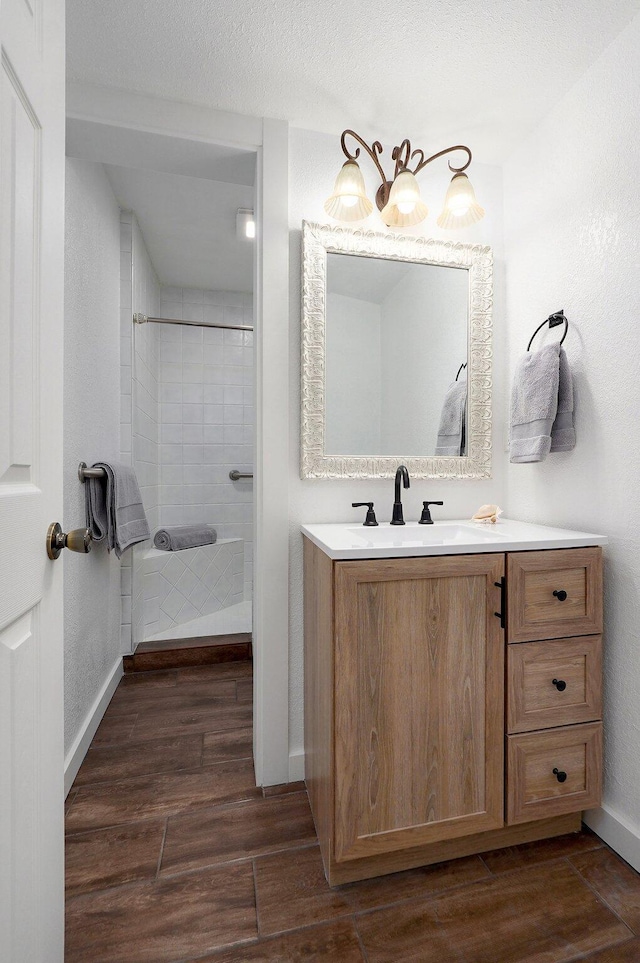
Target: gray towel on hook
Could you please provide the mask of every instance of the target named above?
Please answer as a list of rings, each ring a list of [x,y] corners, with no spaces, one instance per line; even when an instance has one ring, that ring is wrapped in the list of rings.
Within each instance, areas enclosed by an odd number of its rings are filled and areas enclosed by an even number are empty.
[[[543,347],[538,351],[525,353],[517,363],[512,388],[510,438],[510,463],[542,462],[551,449],[551,430],[558,410],[559,364],[560,345],[555,343]]]
[[[95,542],[106,540],[108,551],[114,550],[118,559],[130,546],[150,538],[150,533],[135,472],[131,466],[116,462],[97,462],[91,467],[104,469],[105,477],[97,478],[90,478],[85,481],[85,499],[87,526],[91,531]]]
[[[217,531],[204,523],[199,525],[183,526],[174,526],[157,530],[154,539],[154,546],[158,549],[164,551],[177,551],[214,543],[217,539]]]
[[[465,378],[451,384],[446,393],[441,414],[435,451],[435,456],[459,456],[465,454],[465,427],[467,392],[467,382]]]
[[[572,374],[566,353],[561,346],[559,353],[559,373],[558,404],[557,413],[551,431],[551,452],[570,451],[574,449],[576,442],[574,422],[574,406]]]

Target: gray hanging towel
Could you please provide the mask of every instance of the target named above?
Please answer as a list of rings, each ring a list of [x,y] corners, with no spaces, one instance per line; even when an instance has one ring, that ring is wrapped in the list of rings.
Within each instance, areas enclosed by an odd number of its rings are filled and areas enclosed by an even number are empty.
[[[542,462],[551,449],[551,430],[558,410],[559,364],[560,344],[554,343],[534,352],[527,352],[517,363],[512,387],[510,437],[510,463]]]
[[[450,385],[445,396],[441,414],[435,451],[435,456],[459,456],[465,454],[465,425],[467,394],[467,382],[465,378]]]
[[[572,375],[567,356],[562,346],[559,353],[559,373],[558,406],[557,413],[551,431],[551,452],[571,451],[575,448],[576,440],[574,422],[574,404]]]
[[[154,546],[158,549],[164,551],[177,551],[215,543],[217,539],[217,531],[204,523],[198,525],[182,526],[172,526],[158,530],[154,537]]]
[[[106,540],[108,551],[114,550],[118,559],[130,546],[150,538],[150,533],[135,472],[131,466],[117,462],[97,462],[91,467],[104,469],[105,477],[97,478],[90,478],[85,481],[85,499],[87,526],[91,531],[95,542]]]

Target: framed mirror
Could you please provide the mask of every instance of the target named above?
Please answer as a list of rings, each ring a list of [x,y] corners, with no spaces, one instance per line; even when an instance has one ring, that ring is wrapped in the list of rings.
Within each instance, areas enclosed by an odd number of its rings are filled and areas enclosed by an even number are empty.
[[[392,478],[399,463],[406,464],[412,477],[482,478],[491,475],[492,251],[486,246],[380,233],[303,222],[302,347],[302,419],[301,478]]]

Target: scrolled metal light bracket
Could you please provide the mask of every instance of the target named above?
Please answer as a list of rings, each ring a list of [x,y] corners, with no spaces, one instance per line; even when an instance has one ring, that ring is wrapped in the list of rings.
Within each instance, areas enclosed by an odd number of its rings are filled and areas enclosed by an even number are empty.
[[[376,140],[369,146],[358,133],[350,129],[346,129],[341,136],[341,146],[347,160],[356,161],[360,156],[360,147],[356,147],[354,151],[350,151],[347,145],[346,138],[351,137],[363,148],[375,164],[382,182],[376,194],[376,205],[380,211],[384,208],[388,201],[391,188],[393,181],[400,171],[407,170],[415,175],[436,159],[456,151],[464,151],[467,156],[466,162],[460,167],[453,166],[449,159],[448,164],[449,170],[454,174],[461,174],[470,166],[472,159],[472,152],[466,145],[453,145],[427,157],[421,148],[412,150],[409,139],[404,139],[399,146],[395,146],[391,153],[391,157],[395,164],[393,179],[389,180],[380,162],[379,157],[383,152],[382,144]],[[415,166],[409,166],[415,160]]]

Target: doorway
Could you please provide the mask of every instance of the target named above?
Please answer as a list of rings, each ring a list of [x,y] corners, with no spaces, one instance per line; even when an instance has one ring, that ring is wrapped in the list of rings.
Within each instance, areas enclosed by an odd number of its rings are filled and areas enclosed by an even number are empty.
[[[237,644],[245,655],[252,629],[253,561],[253,481],[255,458],[255,390],[253,280],[255,271],[255,242],[246,229],[254,226],[255,154],[238,153],[239,166],[231,167],[229,150],[220,158],[210,150],[208,178],[190,176],[170,170],[139,169],[110,164],[103,165],[121,212],[122,458],[134,465],[153,538],[123,558],[122,637],[134,653],[201,647],[210,650],[221,644],[230,656]],[[154,166],[175,166],[158,159]]]
[[[253,291],[254,314],[259,320],[254,346],[256,392],[255,479],[237,481],[251,491],[254,516],[253,624],[255,685],[255,758],[257,783],[265,785],[281,783],[289,779],[288,722],[287,485],[280,468],[287,463],[288,438],[281,430],[288,413],[288,320],[287,124],[281,122],[241,117],[138,96],[132,98],[117,90],[99,90],[72,85],[68,93],[68,152],[74,157],[139,170],[157,170],[202,179],[243,176],[243,159],[256,170],[255,206],[256,220]],[[126,320],[127,334],[136,338],[130,312]],[[123,654],[130,653],[132,642],[124,632]],[[233,463],[238,471],[246,462]]]

